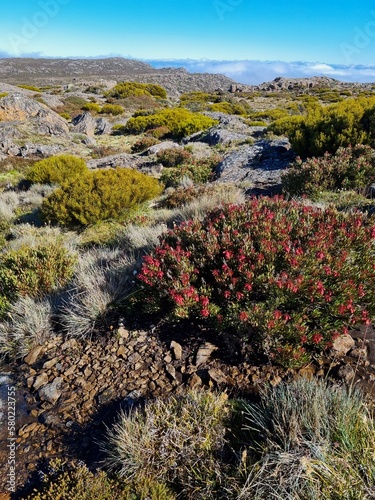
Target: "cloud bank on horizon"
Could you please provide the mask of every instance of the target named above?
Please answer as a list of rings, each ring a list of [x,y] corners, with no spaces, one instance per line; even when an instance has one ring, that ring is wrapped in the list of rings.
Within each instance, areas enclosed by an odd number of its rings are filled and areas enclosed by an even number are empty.
[[[350,82],[375,82],[375,65],[342,65],[313,62],[307,62],[299,61],[293,62],[248,60],[236,61],[188,60],[146,60],[153,66],[159,68],[168,66],[185,68],[190,72],[196,72],[219,73],[224,74],[239,83],[255,85],[270,81],[279,76],[290,78],[306,78],[316,76],[327,76],[341,81]]]

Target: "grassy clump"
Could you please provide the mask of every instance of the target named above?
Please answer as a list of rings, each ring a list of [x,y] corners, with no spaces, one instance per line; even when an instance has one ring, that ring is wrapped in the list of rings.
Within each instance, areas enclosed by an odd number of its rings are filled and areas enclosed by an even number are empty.
[[[94,102],[87,102],[87,103],[83,105],[81,109],[85,111],[92,111],[98,113],[102,112],[102,108],[98,103]]]
[[[44,200],[41,209],[44,220],[66,226],[81,227],[107,220],[126,218],[131,210],[135,209],[145,202],[159,195],[162,189],[156,179],[131,169],[122,169],[118,169],[93,171],[74,179],[68,179],[63,185]]]
[[[237,499],[289,498],[311,500],[325,500],[342,499],[363,500],[373,498],[375,479],[375,456],[373,446],[375,439],[375,427],[373,417],[363,402],[363,398],[359,393],[335,386],[331,387],[322,382],[301,379],[289,384],[282,384],[276,388],[264,390],[259,404],[245,404],[245,429],[250,433],[247,438],[249,445],[249,467],[245,472],[246,482]]]
[[[131,150],[132,153],[138,153],[142,152],[155,145],[159,143],[159,142],[158,138],[146,136],[139,139],[132,145]]]
[[[84,160],[70,155],[59,155],[39,161],[33,165],[27,173],[26,177],[31,183],[50,184],[61,184],[65,181],[74,179],[88,172],[88,168],[86,165]]]
[[[220,495],[226,485],[221,482],[225,475],[225,465],[221,458],[224,452],[226,427],[230,414],[230,410],[226,395],[217,396],[211,393],[202,391],[176,397],[170,397],[167,401],[159,400],[148,403],[144,410],[135,410],[129,415],[121,414],[118,422],[108,432],[107,442],[103,445],[107,455],[106,465],[122,477],[137,483],[145,479],[155,482],[166,482],[181,494],[182,498],[206,499],[211,498],[226,498]]]
[[[358,213],[351,215],[340,213],[332,208],[324,210],[278,199],[260,198],[235,207],[231,205],[216,209],[207,215],[203,221],[194,220],[177,227],[162,238],[160,244],[150,256],[146,256],[139,277],[143,284],[143,304],[178,319],[186,318],[209,323],[216,332],[229,331],[245,342],[250,342],[253,348],[259,348],[273,360],[287,366],[298,366],[304,364],[313,352],[322,352],[330,346],[334,338],[347,331],[347,326],[358,323],[369,323],[375,314],[374,288],[375,270],[373,265],[375,229],[366,217]]]
[[[104,104],[101,109],[100,113],[105,114],[109,114],[115,116],[117,116],[122,114],[126,111],[125,110],[121,105],[115,104]]]

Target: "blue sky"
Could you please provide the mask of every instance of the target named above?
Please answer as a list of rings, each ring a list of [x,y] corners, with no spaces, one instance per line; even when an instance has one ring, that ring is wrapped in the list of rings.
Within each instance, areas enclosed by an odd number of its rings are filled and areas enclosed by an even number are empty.
[[[345,80],[375,81],[375,3],[371,0],[314,0],[270,0],[263,2],[252,0],[88,0],[18,0],[13,2],[3,2],[0,23],[0,56],[15,55],[88,57],[114,55],[150,60],[180,60],[166,65],[179,64],[200,71],[221,71],[240,81],[264,81],[280,74],[286,76],[309,76],[313,74],[325,74]]]

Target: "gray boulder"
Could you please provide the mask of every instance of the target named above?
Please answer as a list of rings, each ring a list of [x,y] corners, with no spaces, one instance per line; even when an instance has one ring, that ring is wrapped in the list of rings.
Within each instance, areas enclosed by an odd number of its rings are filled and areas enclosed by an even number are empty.
[[[96,120],[95,134],[97,135],[101,135],[110,134],[112,130],[112,126],[108,121],[108,120],[104,118],[100,118]]]
[[[248,182],[251,186],[247,194],[262,194],[271,195],[281,192],[281,175],[294,159],[295,155],[287,139],[272,140],[259,140],[253,145],[241,147],[226,157],[217,167],[215,172],[216,182]]]
[[[85,112],[75,117],[72,121],[73,127],[73,131],[76,133],[84,134],[90,137],[94,137],[97,124],[96,122],[89,112]]]

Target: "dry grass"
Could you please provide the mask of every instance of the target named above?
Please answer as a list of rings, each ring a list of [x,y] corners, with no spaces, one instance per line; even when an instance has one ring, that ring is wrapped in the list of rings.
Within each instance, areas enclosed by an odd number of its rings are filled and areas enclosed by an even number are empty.
[[[80,337],[90,336],[99,326],[103,326],[106,316],[111,308],[118,301],[122,300],[134,287],[134,274],[136,260],[131,256],[124,255],[120,250],[113,250],[103,248],[89,250],[80,256],[74,278],[60,311],[60,320],[66,333],[71,336]]]
[[[275,389],[264,391],[260,404],[248,404],[245,409],[246,427],[253,440],[248,444],[251,458],[249,467],[246,471],[247,478],[244,486],[239,495],[239,499],[292,499],[309,500],[342,499],[362,500],[374,498],[375,470],[375,426],[373,418],[364,404],[361,395],[354,391],[350,392],[341,387],[329,387],[325,382],[299,380],[288,385],[282,384]]]
[[[225,427],[230,411],[226,396],[203,391],[187,393],[187,395],[172,397],[165,401],[159,399],[146,405],[144,411],[140,409],[134,410],[130,415],[120,414],[119,421],[108,431],[107,440],[102,446],[107,455],[106,465],[113,471],[117,471],[121,476],[136,483],[146,478],[156,481],[164,481],[173,485],[184,499],[204,500],[216,498],[227,498],[223,481],[225,474],[224,466],[221,459],[225,444]]]
[[[8,319],[0,324],[0,357],[17,358],[21,358],[27,354],[33,347],[44,343],[47,338],[51,335],[52,329],[52,312],[51,305],[48,300],[39,301],[26,296],[21,298],[11,306],[7,315]]]

